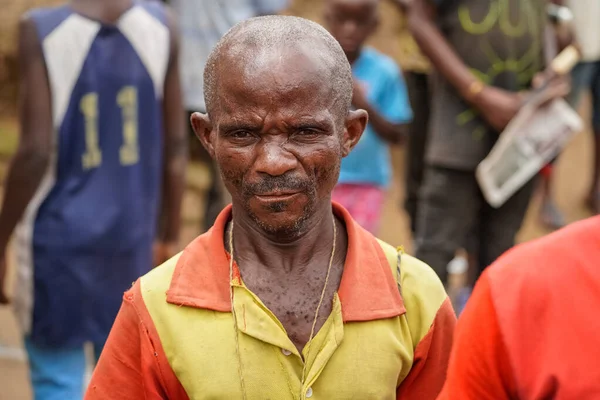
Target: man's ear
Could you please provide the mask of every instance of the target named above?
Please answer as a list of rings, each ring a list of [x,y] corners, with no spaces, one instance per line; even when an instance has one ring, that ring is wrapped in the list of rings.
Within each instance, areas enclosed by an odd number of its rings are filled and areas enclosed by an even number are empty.
[[[345,121],[345,127],[342,145],[342,153],[343,157],[346,157],[359,141],[364,131],[368,121],[368,113],[364,110],[360,109],[356,110],[350,111]]]
[[[198,113],[200,112],[195,112],[191,115],[190,120],[191,124],[196,136],[200,141],[211,157],[214,159],[215,151],[214,141],[216,138],[212,134],[213,126],[212,128],[212,123],[208,115],[209,114]]]

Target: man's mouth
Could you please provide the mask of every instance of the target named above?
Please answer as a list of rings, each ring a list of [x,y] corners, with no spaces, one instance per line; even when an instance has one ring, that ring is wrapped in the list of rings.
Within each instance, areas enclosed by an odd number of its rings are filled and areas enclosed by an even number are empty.
[[[271,191],[254,195],[259,199],[265,201],[283,201],[288,200],[301,193],[298,191],[283,190],[279,191]]]

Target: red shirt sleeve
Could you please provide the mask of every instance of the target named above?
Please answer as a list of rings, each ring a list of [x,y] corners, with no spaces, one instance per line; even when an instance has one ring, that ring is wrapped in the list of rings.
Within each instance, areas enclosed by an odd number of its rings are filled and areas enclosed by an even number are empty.
[[[408,400],[435,400],[444,384],[451,349],[456,321],[456,317],[451,305],[450,300],[446,298],[436,315],[433,323],[429,331],[416,347],[413,366],[410,372],[397,391],[397,399]]]
[[[139,279],[130,291],[125,293],[122,305],[94,372],[85,397],[86,400],[115,400],[164,399],[187,400],[188,397],[169,365],[161,345],[160,340],[141,296]]]
[[[516,398],[516,384],[514,375],[510,365],[508,353],[499,328],[497,314],[492,300],[488,275],[484,273],[477,284],[472,296],[458,322],[446,382],[438,400],[499,400]]]

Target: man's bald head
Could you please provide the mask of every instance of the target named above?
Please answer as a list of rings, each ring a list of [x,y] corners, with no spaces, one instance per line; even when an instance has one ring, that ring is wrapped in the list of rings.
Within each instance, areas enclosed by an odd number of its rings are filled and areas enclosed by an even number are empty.
[[[253,66],[258,69],[263,61],[275,55],[283,50],[290,51],[310,52],[318,61],[320,67],[325,74],[322,85],[330,85],[332,99],[335,109],[335,113],[340,117],[345,117],[350,107],[352,95],[352,75],[351,68],[343,51],[336,39],[331,36],[327,30],[315,23],[302,18],[287,16],[268,16],[249,19],[233,27],[218,43],[210,54],[204,73],[204,93],[207,110],[209,115],[216,109],[220,80],[232,71],[219,69],[221,65],[234,63],[243,66]]]

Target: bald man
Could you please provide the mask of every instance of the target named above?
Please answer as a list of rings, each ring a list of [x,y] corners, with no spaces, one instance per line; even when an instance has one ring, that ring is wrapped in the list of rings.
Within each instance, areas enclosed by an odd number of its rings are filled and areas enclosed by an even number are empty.
[[[126,295],[89,387],[86,399],[128,399],[157,398],[180,399],[305,399],[394,398],[428,400],[436,397],[444,381],[455,318],[441,282],[429,267],[380,241],[358,225],[344,208],[330,200],[339,175],[341,161],[357,143],[368,121],[365,110],[350,110],[352,95],[352,70],[340,45],[326,30],[314,23],[296,17],[260,17],[239,24],[223,37],[210,56],[205,72],[205,97],[208,112],[191,116],[195,132],[217,164],[234,204],[223,211],[210,231],[194,240],[182,253],[138,280]]]

